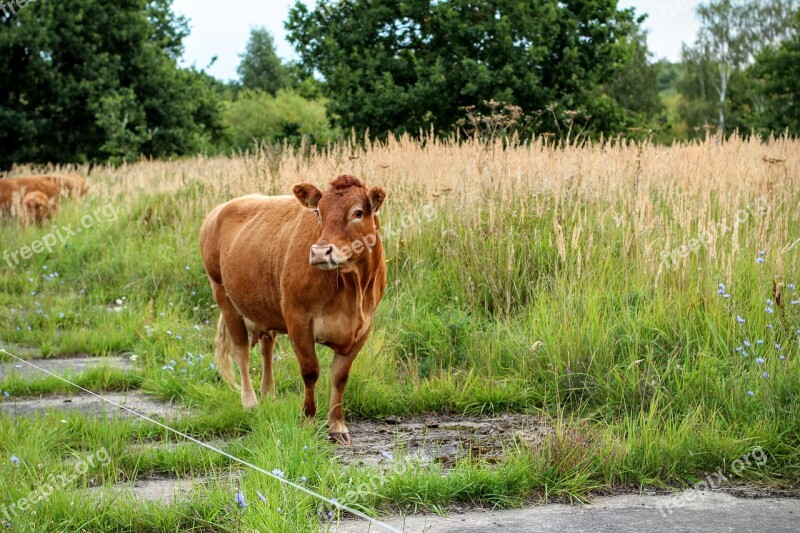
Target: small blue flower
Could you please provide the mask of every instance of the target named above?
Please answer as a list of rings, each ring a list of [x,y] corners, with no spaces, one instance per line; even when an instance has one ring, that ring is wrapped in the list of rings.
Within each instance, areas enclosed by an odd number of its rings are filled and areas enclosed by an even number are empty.
[[[265,497],[261,492],[257,491],[256,493],[258,498],[264,503],[267,503],[267,499]]]
[[[194,330],[199,332],[201,329],[199,325],[195,325],[194,328]]]
[[[765,363],[765,359],[761,358],[757,358],[756,361],[756,363],[761,364]]]
[[[175,336],[176,340],[182,340],[182,336],[181,335],[177,335]]]
[[[724,288],[719,288],[717,292],[718,295],[724,295],[726,292]]]
[[[169,336],[171,336],[173,334],[171,330],[167,330],[166,334]]]
[[[793,300],[791,303],[791,305],[795,305],[795,306],[799,304],[800,304],[800,300]]]
[[[282,478],[286,477],[285,476],[283,471],[279,469],[275,468],[272,472],[275,476]]]
[[[736,348],[736,351],[741,352],[743,351],[743,347],[741,346],[740,346]]]
[[[779,355],[779,360],[783,361],[784,360],[786,359],[785,356],[781,355],[780,357]]]
[[[744,341],[744,346],[748,347],[748,348],[752,346],[751,343],[747,340]]]
[[[283,510],[279,507],[275,510],[279,513],[283,512],[281,511]]]
[[[760,257],[756,259],[756,261],[757,263],[762,264],[765,262],[765,258],[764,257]]]
[[[762,378],[765,379],[769,378],[770,376],[768,372],[763,372],[762,374]]]
[[[210,363],[210,369],[213,371],[217,370],[216,369],[216,367],[214,363]]]
[[[780,351],[781,349],[782,351],[782,345],[778,343],[776,343],[775,346],[776,349]]]
[[[59,314],[59,318],[61,318],[61,319],[65,318],[65,313],[61,312]]]
[[[327,514],[328,519],[332,519],[333,518],[333,514],[330,510]]]
[[[304,445],[303,448],[303,450],[308,450],[308,446],[306,445]],[[800,334],[800,330],[798,330],[798,334]]]
[[[300,480],[302,484],[307,482],[307,480],[306,476],[302,476]]]
[[[794,284],[790,283],[787,287],[788,289],[793,291],[796,288]]]
[[[764,340],[763,339],[759,339],[755,342],[760,345],[763,344]]]
[[[726,287],[723,283],[719,283],[718,285],[718,289],[723,291],[724,292],[726,288]]]
[[[772,323],[768,323],[767,326],[768,329],[773,329],[773,327]]]
[[[191,269],[189,268],[191,267],[187,266],[186,265],[185,270],[189,271]]]
[[[169,365],[164,365],[162,368],[162,370],[167,371],[173,371],[175,370],[173,366]]]
[[[752,397],[754,396],[754,392],[751,390],[749,390],[745,393],[749,396]]]
[[[759,256],[763,256],[762,257],[766,254],[766,251],[762,250],[763,251],[759,251]]]
[[[743,357],[748,357],[749,355],[749,353],[745,351],[743,351],[742,354]]]
[[[727,293],[726,293],[722,296],[726,299],[732,298],[731,297],[731,295]]]
[[[241,491],[240,491],[236,493],[235,498],[236,503],[238,504],[240,508],[246,508],[247,506],[244,495]]]
[[[774,305],[774,304],[773,300],[769,299],[768,298],[766,302],[768,306],[770,306]]]
[[[774,313],[774,309],[770,307],[765,307],[765,312],[768,314],[772,314]]]
[[[745,318],[742,317],[737,315],[736,319],[739,324],[744,324],[746,322]]]
[[[10,461],[16,466],[18,466],[20,462],[20,460],[17,456],[13,455],[10,457]]]

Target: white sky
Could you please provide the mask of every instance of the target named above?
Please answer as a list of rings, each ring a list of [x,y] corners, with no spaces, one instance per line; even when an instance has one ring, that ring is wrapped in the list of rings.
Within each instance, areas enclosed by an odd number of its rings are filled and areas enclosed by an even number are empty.
[[[237,79],[236,70],[246,46],[250,31],[254,27],[263,26],[270,30],[275,38],[279,55],[285,59],[294,58],[295,54],[285,38],[286,33],[283,24],[287,17],[290,6],[294,5],[294,0],[228,0],[224,3],[217,0],[174,0],[175,11],[190,19],[191,34],[185,41],[184,61],[186,65],[194,65],[223,80]],[[698,26],[694,14],[695,8],[702,0],[619,0],[620,7],[635,7],[637,12],[650,14],[645,24],[649,32],[649,46],[656,56],[678,60],[682,42],[692,42]],[[206,68],[215,55],[218,59],[210,68]],[[309,5],[315,0],[304,0]]]

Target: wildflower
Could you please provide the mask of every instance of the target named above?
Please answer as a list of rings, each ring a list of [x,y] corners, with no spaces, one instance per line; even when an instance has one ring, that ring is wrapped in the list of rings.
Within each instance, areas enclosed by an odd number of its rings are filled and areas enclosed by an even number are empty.
[[[776,349],[780,351],[781,349],[782,351],[782,345],[778,343],[776,343],[775,346]]]
[[[162,368],[162,370],[167,371],[173,371],[175,370],[173,366],[169,365],[164,365]]]
[[[769,378],[770,376],[768,372],[763,372],[762,374],[762,378],[765,379]]]
[[[4,391],[3,393],[4,397],[10,397],[10,393],[8,391]]]
[[[33,283],[34,282],[34,278],[29,278],[29,282]]]
[[[199,325],[195,325],[194,328],[194,330],[199,332],[201,329]]]
[[[265,497],[262,493],[257,491],[256,493],[258,498],[264,503],[267,503],[267,499]]]
[[[793,291],[796,288],[794,284],[791,283],[787,285],[787,287],[788,289]]]
[[[749,347],[747,348],[751,347],[751,343],[747,340],[744,341],[744,346]]]
[[[191,269],[189,268],[191,267],[187,266],[186,265],[185,270],[189,271]]]
[[[241,508],[246,508],[247,506],[244,495],[240,490],[239,492],[237,492],[235,496],[235,500],[237,504]]]
[[[743,347],[741,346],[740,346],[736,348],[736,351],[741,352],[743,351]]]
[[[743,357],[748,357],[749,355],[749,353],[745,351],[743,351],[742,354]]]
[[[129,360],[134,361],[136,361],[138,359],[138,355],[134,354],[129,357]]]
[[[300,480],[302,484],[307,482],[307,480],[306,476],[302,476]]]
[[[731,297],[731,295],[727,293],[726,293],[722,296],[726,299],[732,298]]]
[[[282,511],[280,507],[278,507],[277,510],[278,513],[281,513]]]
[[[767,326],[768,329],[773,329],[773,327],[772,323],[768,323]]]
[[[765,359],[761,358],[757,358],[756,361],[756,363],[761,364],[765,363]]]
[[[737,315],[736,319],[739,324],[744,324],[746,322],[745,318],[742,317]]]
[[[725,292],[726,287],[725,286],[723,283],[719,283],[718,285],[718,289],[723,292]]]
[[[391,452],[381,451],[381,455],[385,458],[392,460],[394,459],[393,454],[389,453]]]
[[[759,339],[755,342],[760,345],[763,344],[764,340],[763,339]]]
[[[764,257],[760,257],[756,259],[756,261],[757,263],[762,264],[765,262],[765,258]]]
[[[766,254],[766,251],[762,250],[763,251],[759,251],[759,256],[763,256],[762,257]]]
[[[751,397],[755,396],[754,395],[754,392],[752,390],[748,390],[746,394]]]
[[[65,313],[61,312],[59,314],[59,318],[61,318],[61,319],[65,318]]]
[[[717,294],[722,295],[724,295],[726,292],[724,288],[720,288],[717,292]]]
[[[172,336],[172,334],[173,334],[171,330],[167,330],[166,333],[168,336]]]
[[[160,313],[159,314],[160,317],[165,317],[165,313],[162,312]]]
[[[333,517],[333,513],[329,511],[327,514],[328,519],[332,519]]]
[[[768,314],[772,314],[774,313],[774,309],[771,307],[765,307],[765,312]]]
[[[308,450],[308,446],[306,445],[304,445],[303,448],[304,452],[306,450]],[[798,334],[800,334],[800,330],[798,330]]]
[[[781,356],[783,355],[779,356],[779,360],[783,361],[784,360],[786,359],[785,356]]]
[[[217,370],[216,369],[216,367],[214,363],[210,363],[210,369],[213,371]]]
[[[12,456],[11,455],[10,460],[15,466],[19,466],[20,460],[17,456]]]
[[[768,304],[766,305],[773,306],[774,304],[774,303],[772,299],[767,299],[766,303]]]
[[[36,291],[32,291],[31,294],[31,296],[36,296],[37,292],[36,294]]]
[[[800,300],[793,300],[791,303],[791,305],[795,305],[795,306],[799,304],[800,304]]]
[[[182,336],[180,335],[176,335],[176,340],[182,340]]]
[[[282,478],[286,477],[285,476],[283,471],[279,469],[275,469],[271,472],[276,476]]]

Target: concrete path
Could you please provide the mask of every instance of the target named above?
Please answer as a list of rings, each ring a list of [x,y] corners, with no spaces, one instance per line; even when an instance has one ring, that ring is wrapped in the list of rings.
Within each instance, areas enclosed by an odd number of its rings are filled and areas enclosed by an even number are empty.
[[[443,517],[428,515],[386,519],[389,524],[405,532],[446,533],[456,532],[479,533],[491,531],[501,531],[505,533],[558,532],[620,532],[624,533],[685,532],[789,532],[800,531],[800,500],[782,498],[740,499],[724,493],[689,491],[679,495],[659,496],[624,495],[598,498],[590,505],[545,505],[505,511],[475,511]],[[344,521],[334,530],[340,533],[377,532],[382,530],[357,521]]]

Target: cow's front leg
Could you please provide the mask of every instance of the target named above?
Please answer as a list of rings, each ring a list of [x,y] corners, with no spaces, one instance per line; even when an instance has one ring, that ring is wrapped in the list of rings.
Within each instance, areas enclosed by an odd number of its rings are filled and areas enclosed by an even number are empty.
[[[344,355],[335,353],[332,365],[331,376],[331,398],[328,419],[329,436],[331,440],[344,445],[351,445],[352,443],[350,435],[345,423],[343,411],[343,397],[352,364],[368,337],[369,331],[354,345],[350,352]]]
[[[315,391],[316,383],[318,379],[320,371],[320,365],[315,350],[315,342],[313,333],[310,327],[303,328],[290,328],[289,335],[290,339],[300,366],[301,374],[303,379],[305,392],[304,403],[304,413],[308,420],[315,418],[317,410],[316,406]]]

